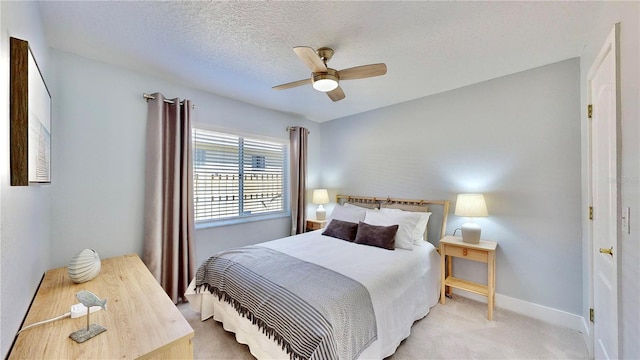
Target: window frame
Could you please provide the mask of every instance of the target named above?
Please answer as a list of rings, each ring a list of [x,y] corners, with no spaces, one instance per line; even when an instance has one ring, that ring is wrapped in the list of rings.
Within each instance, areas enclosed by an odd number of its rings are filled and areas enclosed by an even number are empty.
[[[283,162],[284,169],[283,184],[283,210],[266,213],[256,214],[243,214],[233,217],[217,219],[196,220],[194,215],[194,221],[196,229],[210,228],[238,224],[282,218],[286,218],[291,216],[290,203],[290,145],[288,139],[271,137],[267,136],[248,133],[231,129],[212,126],[200,123],[192,123],[191,142],[192,146],[193,166],[193,174],[192,178],[193,184],[193,193],[194,213],[196,204],[195,194],[196,154],[194,131],[201,130],[239,137],[239,145],[244,142],[244,139],[271,142],[283,145],[285,152]],[[241,195],[239,200],[242,204],[242,189],[239,189]],[[242,168],[241,166],[239,157],[238,162],[239,167]],[[239,169],[239,174],[242,174],[242,169]]]

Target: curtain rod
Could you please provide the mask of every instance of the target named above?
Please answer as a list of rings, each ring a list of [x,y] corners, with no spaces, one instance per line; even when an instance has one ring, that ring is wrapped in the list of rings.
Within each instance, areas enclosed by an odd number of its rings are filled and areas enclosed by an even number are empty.
[[[289,132],[296,129],[297,128],[299,128],[296,126],[288,126],[286,129],[287,132]],[[306,129],[308,135],[309,133],[310,135],[310,130]],[[302,127],[300,127],[300,128],[304,128]]]
[[[155,99],[155,97],[146,93],[143,93],[143,98],[147,99],[145,100]],[[167,103],[174,104],[174,101],[172,100],[164,99],[164,102]],[[195,104],[192,104],[191,108],[194,109],[196,108]],[[181,104],[185,101],[184,100],[180,102],[182,103]]]

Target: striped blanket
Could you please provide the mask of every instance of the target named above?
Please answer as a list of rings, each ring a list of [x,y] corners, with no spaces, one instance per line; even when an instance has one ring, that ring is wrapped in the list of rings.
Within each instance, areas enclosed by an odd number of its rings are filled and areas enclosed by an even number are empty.
[[[356,359],[363,350],[377,339],[377,329],[375,316],[369,292],[362,284],[332,270],[307,262],[272,249],[259,246],[250,246],[222,252],[210,258],[201,265],[196,274],[196,290],[206,289],[234,307],[238,313],[251,321],[267,336],[274,339],[289,355],[291,359]]]

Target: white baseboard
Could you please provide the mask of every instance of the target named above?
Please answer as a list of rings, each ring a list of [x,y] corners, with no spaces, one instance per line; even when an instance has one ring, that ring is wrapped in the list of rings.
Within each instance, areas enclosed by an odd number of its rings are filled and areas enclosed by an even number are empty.
[[[575,314],[525,301],[496,293],[495,298],[495,306],[504,309],[549,323],[558,326],[570,329],[588,335],[588,325],[583,317]],[[456,289],[452,289],[454,293],[461,296],[481,302],[487,303],[487,298],[482,296]]]

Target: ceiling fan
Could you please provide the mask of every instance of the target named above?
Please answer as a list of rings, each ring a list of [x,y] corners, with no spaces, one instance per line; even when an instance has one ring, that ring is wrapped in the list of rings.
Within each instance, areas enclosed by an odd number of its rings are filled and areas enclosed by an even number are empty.
[[[383,63],[364,65],[345,69],[338,71],[334,69],[327,67],[327,63],[332,57],[334,53],[333,49],[326,47],[322,47],[316,50],[310,47],[293,47],[296,54],[312,72],[310,78],[274,86],[273,89],[278,90],[282,90],[304,85],[311,83],[316,90],[327,93],[328,97],[335,102],[344,99],[345,95],[342,89],[339,85],[339,80],[352,80],[385,75],[387,71],[387,66]]]

